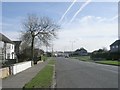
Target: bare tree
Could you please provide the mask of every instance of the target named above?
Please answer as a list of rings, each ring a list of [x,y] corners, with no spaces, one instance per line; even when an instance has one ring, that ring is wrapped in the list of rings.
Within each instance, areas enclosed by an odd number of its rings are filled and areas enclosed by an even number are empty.
[[[50,45],[50,41],[57,36],[57,31],[59,28],[59,26],[54,23],[50,18],[46,17],[42,17],[40,18],[35,15],[28,15],[27,19],[25,19],[25,21],[23,23],[24,32],[22,32],[22,40],[27,43],[30,44],[31,44],[31,55],[33,60],[34,56],[34,47],[35,41],[39,41],[41,43],[45,45]]]

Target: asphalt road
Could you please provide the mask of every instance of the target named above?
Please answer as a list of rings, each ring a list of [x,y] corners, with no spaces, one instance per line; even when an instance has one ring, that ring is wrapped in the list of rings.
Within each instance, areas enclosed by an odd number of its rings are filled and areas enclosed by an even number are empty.
[[[56,78],[57,88],[118,88],[118,67],[116,66],[106,65],[98,64],[90,62],[85,62],[74,59],[72,59],[61,57],[57,57],[56,60]]]

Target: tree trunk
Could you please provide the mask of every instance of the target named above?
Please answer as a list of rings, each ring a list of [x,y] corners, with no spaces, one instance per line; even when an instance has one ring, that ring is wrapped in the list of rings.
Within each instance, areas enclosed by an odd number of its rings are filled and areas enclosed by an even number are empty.
[[[32,61],[34,57],[34,36],[32,36],[32,40],[31,47],[31,51]]]

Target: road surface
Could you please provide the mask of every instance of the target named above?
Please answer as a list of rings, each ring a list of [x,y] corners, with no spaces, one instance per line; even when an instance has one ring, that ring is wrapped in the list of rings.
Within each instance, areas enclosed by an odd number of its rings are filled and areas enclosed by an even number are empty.
[[[118,67],[116,66],[107,65],[97,64],[92,62],[88,62],[80,61],[76,59],[73,59],[61,57],[57,57],[56,60],[56,78],[57,88],[118,88]]]

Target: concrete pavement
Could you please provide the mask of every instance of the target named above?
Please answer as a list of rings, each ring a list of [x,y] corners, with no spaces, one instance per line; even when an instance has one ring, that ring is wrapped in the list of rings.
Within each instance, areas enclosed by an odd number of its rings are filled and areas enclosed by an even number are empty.
[[[98,64],[90,62],[78,61],[80,60],[65,58],[61,57],[57,57],[59,58],[56,58],[56,74],[57,88],[118,88],[118,67],[116,66],[106,65]]]
[[[15,75],[11,75],[11,76],[7,78],[2,80],[2,88],[23,88],[24,85],[28,82],[34,77],[35,77],[38,72],[48,63],[48,59],[46,62],[43,62],[36,65],[26,70]]]

